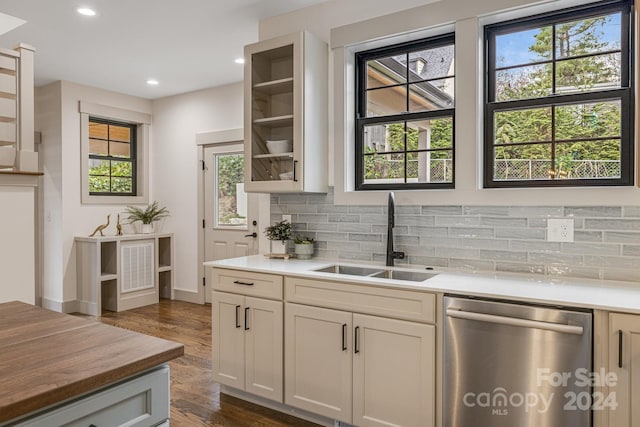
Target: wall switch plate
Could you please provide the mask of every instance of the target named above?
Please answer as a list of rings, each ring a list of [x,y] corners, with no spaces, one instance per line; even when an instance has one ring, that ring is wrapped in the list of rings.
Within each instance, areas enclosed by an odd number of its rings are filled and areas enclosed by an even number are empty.
[[[551,218],[547,220],[547,240],[554,242],[574,242],[574,220],[570,218],[554,219]]]
[[[288,221],[290,224],[292,221],[292,217],[291,215],[283,214],[282,216],[282,220],[284,221]]]

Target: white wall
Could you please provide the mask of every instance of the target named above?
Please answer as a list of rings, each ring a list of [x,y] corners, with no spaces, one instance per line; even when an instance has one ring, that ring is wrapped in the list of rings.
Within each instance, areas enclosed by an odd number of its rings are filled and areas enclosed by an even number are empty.
[[[177,298],[195,302],[204,302],[197,293],[202,280],[198,275],[198,232],[202,222],[198,215],[198,196],[197,187],[199,175],[198,153],[195,138],[195,133],[208,131],[241,128],[243,124],[243,91],[242,82],[220,87],[159,99],[153,101],[153,118],[151,152],[152,172],[151,187],[156,199],[170,210],[171,216],[166,220],[165,229],[175,232],[175,271],[174,275],[176,294]]]
[[[152,101],[127,95],[67,82],[58,82],[36,89],[36,101],[37,109],[36,129],[42,132],[42,147],[44,159],[43,231],[44,235],[43,266],[44,273],[43,288],[43,306],[56,310],[67,312],[75,310],[76,288],[76,270],[74,240],[74,236],[90,234],[96,226],[105,222],[108,214],[112,214],[111,224],[106,233],[115,234],[115,214],[122,211],[126,205],[81,205],[80,125],[79,100],[150,114]]]

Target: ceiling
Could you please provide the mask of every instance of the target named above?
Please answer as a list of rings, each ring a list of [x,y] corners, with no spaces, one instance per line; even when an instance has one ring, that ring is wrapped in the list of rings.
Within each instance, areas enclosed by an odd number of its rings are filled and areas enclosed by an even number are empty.
[[[152,99],[235,82],[242,80],[242,65],[234,63],[234,59],[241,57],[244,45],[258,41],[258,20],[327,1],[326,0],[53,0],[0,0],[0,17],[4,14],[27,21],[22,25],[0,36],[0,47],[13,48],[19,43],[26,43],[36,47],[36,87],[58,80],[64,80]],[[97,16],[87,17],[75,12],[78,7],[90,7],[97,12]],[[145,84],[148,78],[160,81],[156,87]],[[7,20],[0,20],[0,25]]]

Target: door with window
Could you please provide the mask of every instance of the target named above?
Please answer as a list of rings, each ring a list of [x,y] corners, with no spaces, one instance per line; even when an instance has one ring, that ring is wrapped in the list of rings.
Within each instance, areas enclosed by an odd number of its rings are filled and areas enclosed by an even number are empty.
[[[243,147],[241,143],[227,145],[212,145],[204,148],[204,183],[205,217],[204,225],[205,231],[205,261],[210,261],[256,254],[258,249],[257,196],[245,193],[244,188],[244,160]],[[205,283],[205,302],[211,302],[211,289],[209,283]]]

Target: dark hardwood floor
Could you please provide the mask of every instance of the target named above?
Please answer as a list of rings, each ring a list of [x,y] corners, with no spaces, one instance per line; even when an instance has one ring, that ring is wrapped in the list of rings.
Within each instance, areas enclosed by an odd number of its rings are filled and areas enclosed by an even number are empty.
[[[103,323],[182,343],[185,347],[185,356],[170,362],[171,376],[171,425],[181,427],[215,426],[234,427],[274,427],[289,426],[312,427],[317,425],[220,393],[218,384],[213,382],[211,376],[211,306],[192,304],[178,301],[163,300],[158,304],[121,312],[106,312],[102,317],[80,316],[95,319]]]

